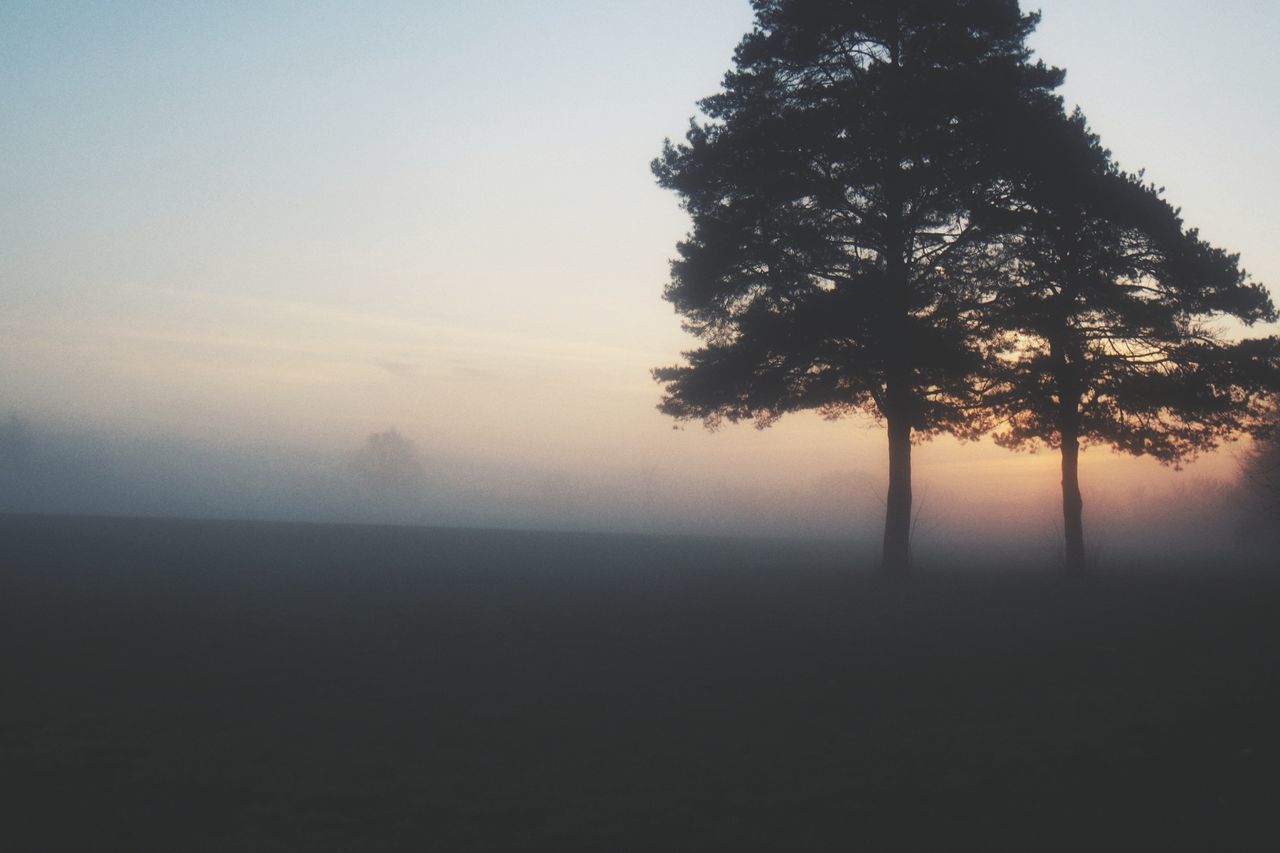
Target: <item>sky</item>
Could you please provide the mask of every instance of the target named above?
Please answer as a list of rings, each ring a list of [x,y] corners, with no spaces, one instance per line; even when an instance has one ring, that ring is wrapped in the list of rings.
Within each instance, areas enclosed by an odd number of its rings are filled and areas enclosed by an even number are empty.
[[[11,412],[36,431],[128,461],[170,452],[175,481],[220,470],[220,481],[256,483],[273,459],[293,472],[298,494],[317,488],[304,469],[358,449],[368,433],[394,428],[412,441],[440,495],[427,519],[594,527],[801,532],[874,531],[884,479],[884,435],[871,421],[792,416],[770,430],[679,428],[653,410],[660,392],[648,373],[693,345],[661,293],[674,247],[689,226],[674,197],[656,187],[648,167],[666,137],[681,137],[700,97],[714,92],[752,15],[746,0],[329,2],[7,2],[0,9],[0,417]],[[1080,105],[1125,169],[1144,169],[1207,239],[1237,252],[1257,280],[1279,284],[1280,61],[1270,41],[1280,29],[1280,6],[1264,1],[1045,0],[1033,47],[1044,61],[1067,68],[1066,101]],[[939,439],[918,449],[916,471],[923,516],[943,528],[976,514],[1009,525],[1053,524],[1056,460]],[[1232,476],[1236,461],[1228,451],[1176,473],[1093,449],[1081,463],[1087,497],[1095,506]]]

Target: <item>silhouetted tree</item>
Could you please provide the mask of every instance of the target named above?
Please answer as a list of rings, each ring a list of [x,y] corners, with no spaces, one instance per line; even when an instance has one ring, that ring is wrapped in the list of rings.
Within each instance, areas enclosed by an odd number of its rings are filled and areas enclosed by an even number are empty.
[[[979,348],[969,316],[974,296],[965,280],[954,274],[966,253],[983,252],[994,235],[973,224],[970,207],[1006,190],[1002,175],[1008,126],[1026,103],[1049,101],[1062,73],[1030,61],[1025,42],[1039,16],[1022,14],[1015,0],[755,0],[756,27],[741,41],[721,92],[699,103],[709,122],[694,122],[681,146],[669,142],[653,167],[660,185],[677,192],[692,220],[665,294],[703,346],[685,354],[688,363],[653,371],[666,390],[659,409],[679,419],[701,419],[709,426],[748,418],[765,427],[787,412],[814,408],[832,419],[861,410],[886,423],[889,443],[889,481],[883,552],[886,569],[903,572],[909,565],[912,436],[947,432],[969,438],[983,430],[974,401]]]
[[[33,448],[32,432],[27,422],[16,414],[11,414],[0,420],[0,472],[10,476],[25,469],[28,464]]]
[[[1245,486],[1249,493],[1250,504],[1272,520],[1280,522],[1280,424],[1274,423],[1270,430],[1258,438],[1243,458],[1242,465]]]
[[[0,511],[12,511],[21,509],[32,499],[36,484],[33,480],[34,471],[33,460],[35,445],[31,429],[27,422],[15,413],[0,419]]]
[[[1276,318],[1268,292],[1239,269],[1238,258],[1206,243],[1142,176],[1121,172],[1078,114],[1022,127],[1025,172],[1000,227],[1010,234],[993,268],[997,298],[990,303],[991,339],[997,350],[992,372],[1000,382],[992,401],[1003,422],[995,440],[1014,449],[1044,444],[1060,450],[1067,567],[1074,572],[1085,568],[1083,509],[1078,473],[1080,446],[1099,443],[1133,455],[1148,455],[1173,466],[1227,438],[1264,427],[1280,346],[1274,337],[1229,343],[1208,324],[1215,318],[1233,317],[1247,324]]]

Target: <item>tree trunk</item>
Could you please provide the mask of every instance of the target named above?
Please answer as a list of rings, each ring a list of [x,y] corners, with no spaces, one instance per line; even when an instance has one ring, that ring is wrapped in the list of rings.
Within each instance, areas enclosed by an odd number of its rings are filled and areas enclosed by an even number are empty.
[[[910,545],[912,516],[911,455],[911,428],[909,420],[900,416],[888,418],[889,454],[889,479],[883,547],[883,568],[886,573],[897,576],[906,575],[910,570]]]
[[[889,479],[881,566],[887,575],[904,576],[910,572],[910,544],[912,520],[911,433],[916,406],[911,365],[911,281],[908,269],[909,248],[904,226],[906,178],[900,165],[900,140],[891,143],[892,160],[884,185],[886,214],[883,233],[888,312],[884,323],[887,347],[885,396],[882,411],[886,418],[889,443]],[[893,73],[889,79],[889,86],[897,85],[900,41],[896,34],[890,41]],[[890,125],[898,123],[897,100],[889,97]]]
[[[1062,308],[1058,317],[1059,333],[1051,339],[1051,353],[1055,366],[1054,374],[1058,393],[1058,430],[1060,442],[1065,546],[1065,569],[1069,575],[1080,575],[1086,572],[1083,526],[1083,502],[1080,490],[1078,468],[1081,420],[1080,405],[1082,383],[1080,369],[1083,359],[1082,345],[1071,330],[1069,320],[1073,291],[1064,290],[1061,296]]]
[[[1074,433],[1063,433],[1061,440],[1062,483],[1065,542],[1065,565],[1068,573],[1074,575],[1084,574],[1086,570],[1082,512],[1083,504],[1078,477],[1079,439]]]

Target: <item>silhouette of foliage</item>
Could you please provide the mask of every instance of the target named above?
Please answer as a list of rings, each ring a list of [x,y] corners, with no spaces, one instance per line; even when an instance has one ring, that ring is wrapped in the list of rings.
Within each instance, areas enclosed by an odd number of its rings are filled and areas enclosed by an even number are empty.
[[[1046,445],[1061,450],[1067,563],[1074,571],[1084,567],[1082,508],[1078,479],[1078,455],[1081,445],[1097,444],[1175,465],[1239,433],[1263,429],[1280,364],[1280,342],[1275,337],[1229,342],[1209,324],[1216,318],[1232,317],[1246,324],[1276,319],[1269,293],[1240,269],[1237,257],[1212,246],[1185,227],[1180,215],[1144,177],[1120,171],[1079,112],[1026,126],[1025,167],[1012,207],[983,212],[1010,235],[987,272],[995,290],[988,311],[996,388],[990,400],[1001,421],[995,440],[1013,449]]]
[[[1245,485],[1252,505],[1273,520],[1280,521],[1280,424],[1273,423],[1271,429],[1257,440],[1244,456],[1242,465]]]
[[[975,206],[993,204],[1008,190],[1009,128],[1031,104],[1061,109],[1051,91],[1062,81],[1061,72],[1030,61],[1026,41],[1039,17],[1022,13],[1016,0],[755,0],[756,26],[741,42],[721,91],[699,104],[709,121],[692,123],[683,145],[668,143],[652,167],[661,186],[676,191],[692,220],[692,232],[680,243],[665,295],[703,346],[685,354],[686,363],[653,371],[666,390],[659,409],[679,419],[699,419],[712,429],[722,421],[752,420],[763,428],[789,412],[814,408],[830,418],[863,411],[886,423],[890,446],[884,556],[886,568],[901,571],[908,566],[911,517],[910,455],[913,435],[977,436],[986,426],[979,405],[982,341],[972,317],[979,297],[967,275],[967,256],[987,254],[1000,236],[970,215]]]

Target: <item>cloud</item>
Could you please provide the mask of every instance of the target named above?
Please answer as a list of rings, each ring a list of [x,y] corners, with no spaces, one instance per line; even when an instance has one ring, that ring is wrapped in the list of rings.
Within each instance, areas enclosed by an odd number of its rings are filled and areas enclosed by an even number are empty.
[[[420,366],[414,363],[386,360],[380,360],[375,363],[382,369],[392,376],[398,379],[411,380],[420,378],[422,374]]]
[[[454,364],[454,372],[458,375],[473,379],[493,379],[497,378],[497,374],[493,371],[464,364]]]
[[[529,335],[507,329],[479,327],[355,310],[322,303],[218,292],[137,285],[132,289],[155,300],[215,307],[241,317],[251,317],[275,331],[285,327],[291,330],[309,329],[322,334],[331,348],[335,332],[343,340],[364,342],[394,340],[421,342],[420,346],[439,354],[475,354],[515,360],[587,365],[610,364],[637,365],[647,371],[649,366],[664,357],[660,350],[647,351],[583,341]],[[315,335],[306,339],[314,343]]]

